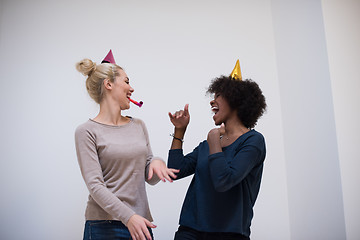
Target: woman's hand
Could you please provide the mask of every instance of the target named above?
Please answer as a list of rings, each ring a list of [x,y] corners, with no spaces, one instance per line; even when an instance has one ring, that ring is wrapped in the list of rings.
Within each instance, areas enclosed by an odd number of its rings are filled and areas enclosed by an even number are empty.
[[[225,125],[223,124],[222,123],[220,128],[215,128],[210,130],[208,134],[207,140],[209,147],[209,154],[211,154],[222,151],[220,140],[220,136],[224,135],[225,133]]]
[[[163,181],[164,183],[167,179],[170,182],[172,182],[177,176],[174,174],[179,172],[179,170],[166,168],[167,167],[164,161],[158,159],[154,159],[150,164],[149,169],[148,179],[150,179],[152,178],[154,173],[159,177],[159,179]]]
[[[154,228],[156,228],[156,225],[152,224],[151,222],[139,215],[135,214],[136,215],[131,216],[127,224],[127,228],[128,228],[130,233],[133,240],[152,240],[150,233],[147,227]]]
[[[183,110],[178,111],[173,114],[169,113],[170,120],[175,127],[175,129],[182,129],[185,131],[190,120],[190,115],[188,109],[189,104],[186,104]]]

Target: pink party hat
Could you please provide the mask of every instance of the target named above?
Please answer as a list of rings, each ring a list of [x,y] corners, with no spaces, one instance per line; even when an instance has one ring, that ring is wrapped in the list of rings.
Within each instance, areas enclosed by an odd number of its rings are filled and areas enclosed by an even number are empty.
[[[116,64],[115,61],[115,60],[112,53],[111,48],[109,52],[110,53],[108,53],[101,63],[107,63]]]

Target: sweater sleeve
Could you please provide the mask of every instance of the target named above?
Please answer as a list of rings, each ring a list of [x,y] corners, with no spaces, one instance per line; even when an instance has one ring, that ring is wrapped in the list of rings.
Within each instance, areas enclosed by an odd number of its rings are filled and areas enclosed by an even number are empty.
[[[169,168],[179,169],[181,171],[177,174],[177,178],[173,180],[178,180],[182,178],[186,177],[195,173],[195,172],[199,150],[197,146],[193,151],[185,156],[184,157],[183,150],[184,149],[173,149],[169,150],[168,159],[168,164],[167,164]]]
[[[163,159],[159,157],[154,157],[152,151],[150,143],[149,136],[145,123],[141,120],[139,120],[141,123],[146,141],[147,151],[147,156],[145,170],[145,181],[151,185],[153,185],[157,184],[160,180],[160,178],[155,174],[152,175],[154,176],[150,179],[148,179],[149,170],[151,162],[156,159],[159,160],[163,161]]]
[[[253,144],[246,144],[240,148],[235,150],[235,155],[231,161],[227,161],[224,152],[218,152],[208,156],[210,174],[212,181],[216,190],[220,192],[224,192],[230,189],[244,180],[252,170],[252,169],[262,163],[263,157],[262,159],[263,153],[257,146]]]
[[[84,127],[81,126],[76,129],[75,134],[75,143],[78,161],[82,175],[91,196],[95,200],[99,206],[116,219],[120,220],[126,225],[130,217],[136,213],[128,207],[107,188],[104,181],[102,171],[97,152],[96,145],[96,137],[88,130]]]

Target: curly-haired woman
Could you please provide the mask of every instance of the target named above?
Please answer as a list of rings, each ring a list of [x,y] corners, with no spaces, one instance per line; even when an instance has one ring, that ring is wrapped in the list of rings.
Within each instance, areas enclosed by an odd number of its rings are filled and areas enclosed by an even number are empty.
[[[181,169],[176,180],[189,176],[194,175],[186,195],[183,205],[179,222],[180,226],[175,235],[175,240],[190,239],[250,239],[250,227],[253,216],[253,208],[259,191],[266,151],[265,141],[262,134],[253,129],[259,119],[266,110],[265,98],[257,83],[251,80],[241,80],[241,73],[240,78],[232,76],[222,76],[213,80],[206,93],[214,94],[214,99],[210,101],[211,108],[214,113],[213,119],[216,125],[222,127],[209,130],[207,140],[200,143],[191,153],[184,155],[182,150],[183,138],[190,119],[188,105],[185,105],[184,109],[173,114],[169,112],[169,117],[175,128],[171,147],[168,158],[168,168]]]

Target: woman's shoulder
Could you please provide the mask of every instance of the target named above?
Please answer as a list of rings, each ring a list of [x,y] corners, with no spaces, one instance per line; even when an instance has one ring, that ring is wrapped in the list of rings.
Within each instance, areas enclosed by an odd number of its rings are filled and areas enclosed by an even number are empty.
[[[253,129],[249,131],[249,135],[260,140],[264,140],[265,139],[262,133],[259,132],[254,129]]]
[[[87,121],[77,126],[75,130],[75,134],[77,134],[85,132],[91,132],[95,130],[97,126],[96,122],[92,121],[94,120],[88,119]]]
[[[137,125],[141,125],[143,127],[147,126],[146,125],[144,121],[142,119],[129,116],[125,116],[129,118],[130,118],[132,123]]]
[[[265,145],[265,139],[263,135],[259,132],[254,129],[251,130],[245,134],[244,135],[243,141],[240,142],[243,144],[248,144],[257,146],[262,147]]]
[[[77,127],[75,130],[75,139],[82,139],[93,138],[96,134],[96,126],[95,122],[93,122],[90,118],[89,120],[77,126]]]
[[[193,150],[193,151],[197,150],[203,152],[201,151],[205,151],[208,152],[209,150],[209,146],[207,140],[204,140],[200,142]]]
[[[142,119],[130,116],[125,116],[130,119],[130,121],[137,123],[144,123],[144,121]]]
[[[82,123],[81,124],[77,126],[75,131],[77,132],[78,131],[82,131],[86,129],[92,128],[93,123],[91,119],[88,119],[86,122]]]
[[[236,141],[237,148],[246,145],[251,145],[260,146],[265,145],[265,139],[263,135],[259,132],[255,131],[257,130],[252,129],[239,137]]]

